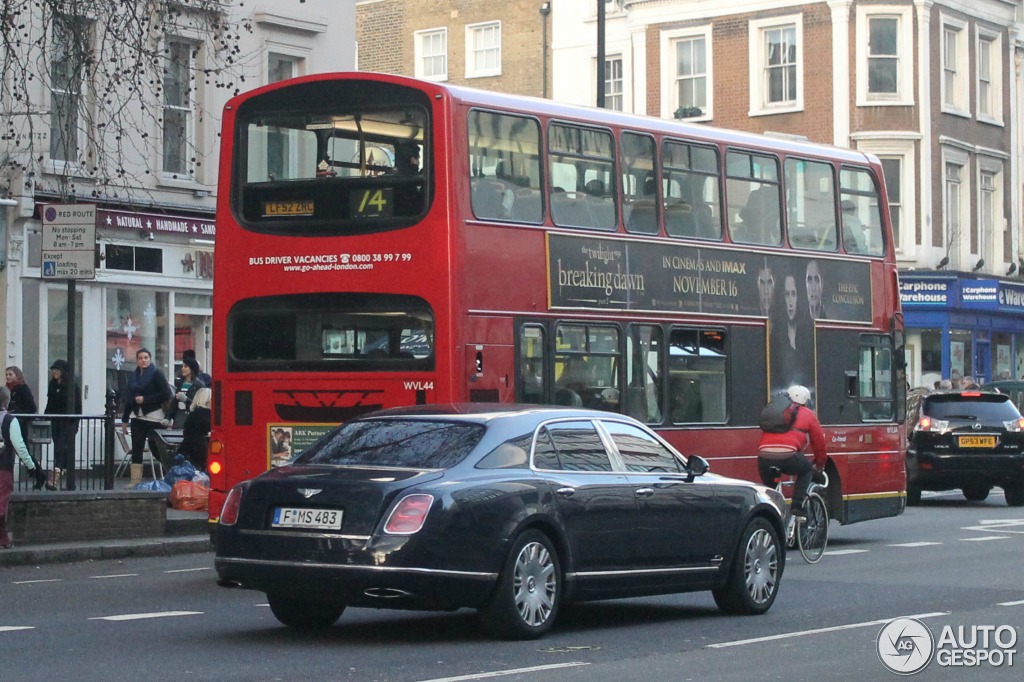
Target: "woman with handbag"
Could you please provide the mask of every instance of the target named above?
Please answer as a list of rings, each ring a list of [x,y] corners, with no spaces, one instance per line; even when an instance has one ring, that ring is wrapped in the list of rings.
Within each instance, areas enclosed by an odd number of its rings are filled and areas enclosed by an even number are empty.
[[[141,483],[143,470],[143,454],[148,437],[153,430],[160,428],[165,417],[163,406],[173,395],[170,385],[165,376],[152,362],[152,355],[148,349],[142,348],[136,352],[137,366],[129,380],[122,419],[122,432],[127,433],[130,424],[132,450],[130,476],[131,488]]]

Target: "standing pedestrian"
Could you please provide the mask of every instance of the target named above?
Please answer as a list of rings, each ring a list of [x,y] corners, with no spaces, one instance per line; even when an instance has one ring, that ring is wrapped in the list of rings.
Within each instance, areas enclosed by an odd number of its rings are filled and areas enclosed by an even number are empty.
[[[148,348],[140,348],[136,354],[137,367],[134,372],[130,375],[122,420],[122,432],[127,433],[130,423],[132,448],[130,478],[132,488],[141,483],[143,468],[143,453],[149,436],[153,430],[160,428],[165,417],[163,406],[173,395],[171,387],[165,376],[152,362],[152,356]]]
[[[197,391],[207,385],[199,378],[200,370],[197,360],[190,358],[183,358],[181,372],[175,381],[175,400],[171,401],[169,413],[165,415],[165,425],[170,428],[179,429],[183,428],[187,416]]]
[[[0,433],[4,444],[0,454],[0,549],[6,549],[13,546],[7,530],[7,521],[10,497],[13,492],[13,478],[15,455],[30,469],[34,471],[36,467],[29,454],[23,438],[18,420],[13,415],[7,411],[11,395],[9,389],[5,386],[0,388]]]
[[[202,369],[200,365],[198,365],[198,360],[194,349],[185,349],[182,353],[182,360],[185,361],[190,359],[197,362],[198,371],[196,376],[201,380],[206,387],[212,388],[212,379],[211,375],[204,371]]]
[[[54,447],[54,465],[46,486],[47,490],[54,491],[60,489],[61,479],[66,476],[66,490],[75,490],[75,441],[79,426],[79,420],[62,415],[81,415],[82,411],[82,401],[80,388],[76,384],[67,361],[63,359],[57,359],[50,365],[51,377],[47,392],[47,402],[44,413],[50,415],[61,415],[52,417],[52,427]]]
[[[202,471],[206,470],[208,444],[211,427],[211,417],[210,402],[213,392],[208,388],[199,388],[195,395],[183,426],[183,438],[177,450],[178,454],[183,454],[196,469]]]
[[[6,371],[6,386],[10,391],[11,396],[7,411],[12,414],[25,415],[33,415],[38,413],[38,407],[32,391],[25,381],[23,372],[19,366],[7,366]],[[36,479],[33,486],[35,490],[41,489],[45,483],[45,473],[40,462],[30,451],[30,455],[35,465]],[[19,423],[22,436],[26,437],[29,431],[30,420],[26,418],[20,418]]]

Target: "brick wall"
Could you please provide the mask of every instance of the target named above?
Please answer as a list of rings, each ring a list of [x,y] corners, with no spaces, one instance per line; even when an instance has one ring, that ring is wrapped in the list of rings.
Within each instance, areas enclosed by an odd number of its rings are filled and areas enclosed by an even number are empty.
[[[415,76],[415,54],[414,35],[416,31],[447,27],[448,83],[523,95],[542,96],[543,48],[543,19],[539,12],[539,3],[534,0],[506,0],[499,3],[492,0],[382,0],[356,4],[356,28],[359,47],[359,69],[364,70]],[[501,72],[498,76],[466,78],[466,26],[489,21],[501,21]]]
[[[60,542],[159,537],[164,535],[167,521],[167,493],[140,491],[102,491],[98,492],[64,492],[56,494],[15,493],[11,498],[8,519],[8,529],[16,542]]]

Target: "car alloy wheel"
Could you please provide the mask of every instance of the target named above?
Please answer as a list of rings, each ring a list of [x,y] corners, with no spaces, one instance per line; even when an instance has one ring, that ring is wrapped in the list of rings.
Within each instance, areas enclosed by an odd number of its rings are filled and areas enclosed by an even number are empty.
[[[745,580],[750,598],[756,604],[763,604],[769,601],[774,594],[777,585],[778,571],[778,545],[771,533],[765,528],[755,530],[748,540],[744,556],[744,569]]]
[[[762,614],[768,611],[776,598],[785,560],[778,532],[765,518],[755,518],[745,528],[726,582],[720,587],[713,590],[715,602],[723,612],[750,615]]]
[[[514,543],[499,577],[495,592],[489,604],[481,610],[482,623],[489,631],[498,636],[513,639],[532,639],[540,636],[550,629],[557,615],[559,600],[561,596],[561,569],[558,555],[549,537],[537,530],[527,530],[518,537]]]

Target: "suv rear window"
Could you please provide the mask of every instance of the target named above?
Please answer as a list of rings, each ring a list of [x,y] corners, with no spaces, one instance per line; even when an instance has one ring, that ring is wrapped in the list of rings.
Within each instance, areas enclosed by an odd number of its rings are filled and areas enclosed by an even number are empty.
[[[996,422],[1007,421],[1020,418],[1020,414],[1008,396],[996,394],[967,395],[957,394],[930,396],[924,400],[923,409],[923,414],[937,419],[948,420],[962,419],[983,422]]]
[[[295,463],[383,467],[445,469],[460,463],[472,450],[484,435],[486,429],[483,425],[429,420],[370,420],[349,422],[320,440],[298,458]]]

